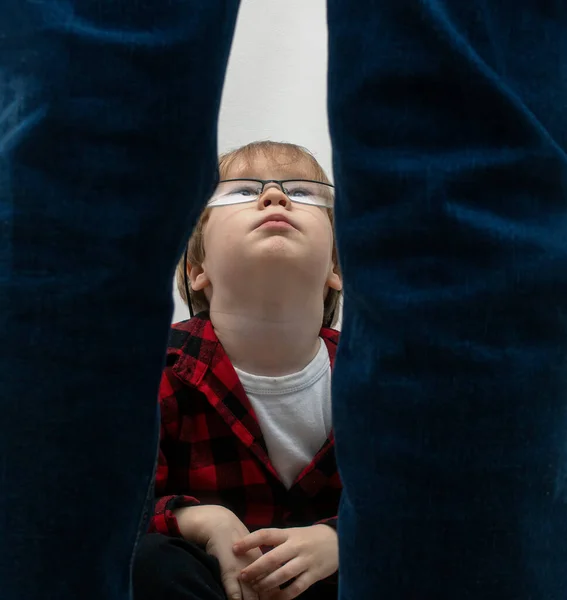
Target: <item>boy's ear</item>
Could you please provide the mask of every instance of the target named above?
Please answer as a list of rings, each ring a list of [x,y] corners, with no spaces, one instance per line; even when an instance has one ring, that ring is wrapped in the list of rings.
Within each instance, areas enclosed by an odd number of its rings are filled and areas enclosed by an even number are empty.
[[[210,281],[203,265],[194,265],[187,264],[187,271],[189,280],[193,291],[198,291],[203,290],[210,285]]]
[[[341,291],[343,286],[342,283],[342,279],[340,275],[337,271],[337,266],[333,265],[332,269],[331,269],[326,283],[329,288],[339,291]]]

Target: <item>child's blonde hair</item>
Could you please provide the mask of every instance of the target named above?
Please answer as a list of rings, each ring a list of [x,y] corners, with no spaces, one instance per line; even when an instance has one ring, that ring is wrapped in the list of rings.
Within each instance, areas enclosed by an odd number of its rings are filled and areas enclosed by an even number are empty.
[[[287,158],[286,165],[302,161],[309,163],[311,170],[310,178],[325,183],[331,183],[323,169],[312,154],[306,149],[295,144],[267,141],[259,141],[250,143],[237,149],[221,155],[219,159],[219,174],[221,180],[226,178],[231,166],[238,160],[250,165],[258,155],[262,155],[274,163],[281,165],[282,155]],[[201,265],[205,259],[204,236],[204,229],[210,214],[210,208],[205,208],[196,225],[188,242],[187,249],[187,262],[191,265]],[[209,303],[203,290],[196,291],[192,289],[189,282],[189,292],[190,298],[188,300],[185,285],[186,271],[185,256],[182,257],[176,268],[176,281],[179,293],[186,304],[190,303],[195,313],[208,310]],[[340,296],[340,291],[329,288],[328,292],[324,301],[324,311],[323,326],[332,327],[337,322]],[[334,231],[334,216],[332,208],[327,210],[333,229],[333,240],[332,259],[335,266],[335,271],[340,274],[340,269]]]

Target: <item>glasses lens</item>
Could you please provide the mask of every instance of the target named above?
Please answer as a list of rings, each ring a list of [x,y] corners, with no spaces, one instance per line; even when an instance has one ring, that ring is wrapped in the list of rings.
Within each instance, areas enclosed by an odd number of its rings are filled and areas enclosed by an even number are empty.
[[[322,207],[331,208],[334,206],[334,195],[332,186],[327,185],[320,183],[296,180],[298,181],[287,181],[283,184],[285,192],[292,202]]]
[[[321,207],[334,208],[334,191],[332,186],[321,183],[298,180],[284,182],[283,187],[286,194],[292,202]],[[209,207],[214,207],[253,202],[257,201],[262,189],[262,184],[253,180],[238,180],[220,182],[208,204]]]
[[[219,184],[208,204],[209,207],[222,206],[257,201],[262,187],[260,183],[250,180],[241,180],[237,181],[226,181]]]

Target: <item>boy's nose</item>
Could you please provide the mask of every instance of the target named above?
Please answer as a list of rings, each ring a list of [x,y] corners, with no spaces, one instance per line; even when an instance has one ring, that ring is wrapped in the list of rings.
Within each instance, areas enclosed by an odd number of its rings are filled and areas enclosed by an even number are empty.
[[[281,206],[285,208],[288,208],[290,204],[290,200],[277,185],[270,185],[270,187],[266,186],[263,193],[260,196],[258,200],[259,204],[259,208],[266,208],[270,206]]]

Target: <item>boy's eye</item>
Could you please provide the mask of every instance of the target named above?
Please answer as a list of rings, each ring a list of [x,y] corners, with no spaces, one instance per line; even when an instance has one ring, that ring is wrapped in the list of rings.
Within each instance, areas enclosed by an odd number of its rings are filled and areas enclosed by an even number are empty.
[[[287,194],[291,197],[302,197],[311,196],[312,192],[306,189],[296,188],[297,189],[289,190]]]
[[[307,204],[318,204],[317,198],[318,194],[317,186],[304,183],[293,183],[285,187],[285,191],[287,195],[291,200]]]
[[[233,186],[227,187],[223,190],[223,195],[226,199],[231,198],[234,203],[239,199],[240,201],[247,199],[252,200],[258,197],[260,193],[259,189],[256,185],[248,184],[238,184]]]
[[[250,196],[259,194],[257,190],[248,186],[244,186],[242,187],[236,188],[230,191],[231,194],[237,194],[245,196]]]

